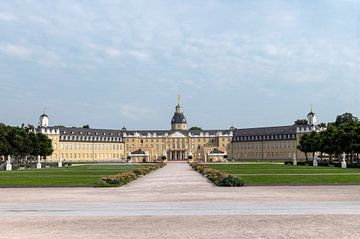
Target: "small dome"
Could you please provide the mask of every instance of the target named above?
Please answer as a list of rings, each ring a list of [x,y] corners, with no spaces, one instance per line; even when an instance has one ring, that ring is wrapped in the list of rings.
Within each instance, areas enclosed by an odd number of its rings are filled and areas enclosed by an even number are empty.
[[[47,114],[43,113],[39,118],[39,127],[48,127],[49,125],[49,118]]]
[[[124,126],[123,128],[122,126],[122,130],[125,131],[128,129]]]
[[[172,118],[171,122],[172,124],[176,124],[187,123],[186,120],[186,119],[183,113],[175,113],[173,117]]]
[[[315,113],[311,111],[310,114],[309,112],[307,116],[309,117],[310,116],[314,116],[315,114]]]

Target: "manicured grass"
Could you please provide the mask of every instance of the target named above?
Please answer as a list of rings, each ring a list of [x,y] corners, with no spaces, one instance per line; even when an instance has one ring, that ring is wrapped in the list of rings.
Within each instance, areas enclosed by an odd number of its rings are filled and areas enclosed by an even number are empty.
[[[146,167],[146,165],[84,165],[80,166],[76,166],[57,168],[30,169],[26,170],[8,171],[0,171],[0,187],[25,186],[96,186],[99,179],[103,176],[113,175],[119,173],[124,172],[138,168]]]
[[[245,181],[246,185],[300,185],[343,184],[360,184],[360,169],[347,169],[327,167],[298,166],[275,164],[209,164],[209,167],[217,169],[241,178]]]

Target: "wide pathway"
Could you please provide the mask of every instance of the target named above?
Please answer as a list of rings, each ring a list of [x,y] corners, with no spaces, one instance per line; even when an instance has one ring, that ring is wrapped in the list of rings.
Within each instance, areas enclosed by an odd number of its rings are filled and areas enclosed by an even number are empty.
[[[88,237],[93,238],[112,237],[135,238],[214,238],[224,237],[237,238],[251,238],[255,237],[268,238],[360,238],[360,230],[356,224],[360,223],[360,186],[315,186],[245,187],[235,188],[217,187],[207,181],[207,179],[191,169],[185,162],[170,163],[165,167],[156,171],[121,188],[5,188],[0,190],[0,238],[62,238],[66,237],[79,238]]]

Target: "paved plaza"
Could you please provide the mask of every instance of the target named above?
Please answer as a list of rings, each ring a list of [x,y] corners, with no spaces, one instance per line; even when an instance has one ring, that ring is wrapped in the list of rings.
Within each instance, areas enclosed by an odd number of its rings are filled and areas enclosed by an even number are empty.
[[[126,186],[117,188],[0,188],[0,238],[104,238],[108,237],[129,238],[265,238],[360,238],[360,186],[267,186],[228,188],[215,186],[207,181],[203,176],[192,170],[188,164],[183,162],[171,162],[165,167],[137,180]]]

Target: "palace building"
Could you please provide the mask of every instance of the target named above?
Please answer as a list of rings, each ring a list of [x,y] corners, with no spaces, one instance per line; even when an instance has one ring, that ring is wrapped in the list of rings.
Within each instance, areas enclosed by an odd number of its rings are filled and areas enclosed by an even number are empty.
[[[210,162],[220,162],[230,160],[251,160],[304,159],[305,155],[297,149],[301,136],[312,131],[320,131],[321,129],[316,123],[316,115],[311,111],[308,115],[308,125],[296,125],[242,129],[235,128],[212,130],[188,129],[187,121],[180,103],[180,96],[171,121],[171,126],[169,130],[127,130],[125,127],[119,130],[82,128],[57,126],[57,127],[49,126],[49,118],[45,113],[40,116],[38,131],[44,133],[52,140],[53,154],[46,159],[50,161],[106,161],[151,162],[162,160],[190,160]]]

